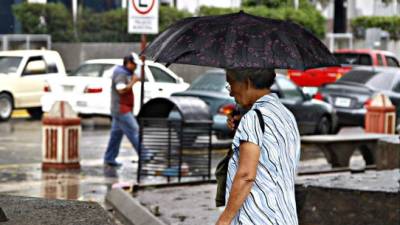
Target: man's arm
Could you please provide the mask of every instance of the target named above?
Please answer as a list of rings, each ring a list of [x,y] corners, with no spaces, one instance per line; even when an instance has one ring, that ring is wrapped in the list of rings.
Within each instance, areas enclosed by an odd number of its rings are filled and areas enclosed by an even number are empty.
[[[140,80],[140,78],[134,75],[133,75],[129,83],[127,84],[122,83],[118,83],[116,84],[116,88],[119,94],[124,94],[128,92],[128,91],[132,91],[132,88],[135,83]]]
[[[250,192],[256,177],[257,169],[258,164],[260,155],[260,150],[259,146],[251,142],[243,142],[240,146],[239,166],[235,176],[233,182],[230,195],[228,200],[227,205],[224,211],[219,218],[216,224],[221,225],[230,224],[233,219],[244,202]]]

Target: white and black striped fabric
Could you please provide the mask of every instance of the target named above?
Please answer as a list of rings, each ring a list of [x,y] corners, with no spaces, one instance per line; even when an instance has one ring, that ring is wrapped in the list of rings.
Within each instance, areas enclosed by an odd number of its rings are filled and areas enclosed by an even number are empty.
[[[226,200],[228,200],[234,177],[238,168],[239,154],[239,146],[242,141],[251,142],[260,146],[260,155],[256,178],[250,193],[231,224],[258,225],[298,225],[294,188],[295,182],[296,168],[300,158],[300,136],[295,119],[291,112],[280,102],[276,94],[268,94],[256,101],[252,108],[242,118],[234,137],[232,147],[234,153],[229,163],[227,179]],[[262,114],[266,131],[262,132],[255,108],[259,109]]]

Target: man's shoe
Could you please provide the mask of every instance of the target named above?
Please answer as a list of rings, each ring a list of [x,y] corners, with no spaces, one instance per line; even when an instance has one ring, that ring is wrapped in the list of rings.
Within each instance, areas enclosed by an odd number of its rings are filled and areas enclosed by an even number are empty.
[[[118,167],[122,166],[122,164],[117,162],[105,162],[103,163],[107,166],[114,167]]]

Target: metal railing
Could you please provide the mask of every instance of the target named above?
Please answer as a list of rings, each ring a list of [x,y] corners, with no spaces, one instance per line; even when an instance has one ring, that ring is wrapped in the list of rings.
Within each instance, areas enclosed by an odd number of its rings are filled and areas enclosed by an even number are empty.
[[[211,137],[212,132],[211,130],[212,122],[185,122],[177,120],[159,119],[155,118],[147,119],[140,119],[140,125],[143,130],[143,134],[142,147],[140,152],[138,172],[138,184],[144,176],[154,176],[166,178],[167,182],[180,183],[184,177],[188,181],[194,181],[197,177],[204,181],[209,181],[211,178],[211,152],[212,148]]]
[[[42,42],[46,42],[45,47],[46,49],[51,49],[51,37],[50,35],[42,34],[6,34],[4,35],[0,35],[0,39],[2,48],[1,48],[3,51],[10,50],[13,43],[19,42],[23,42],[25,46],[24,47],[23,49],[28,49],[26,50],[32,49],[32,48],[35,44],[33,43]],[[44,46],[39,45],[40,47],[44,47]]]

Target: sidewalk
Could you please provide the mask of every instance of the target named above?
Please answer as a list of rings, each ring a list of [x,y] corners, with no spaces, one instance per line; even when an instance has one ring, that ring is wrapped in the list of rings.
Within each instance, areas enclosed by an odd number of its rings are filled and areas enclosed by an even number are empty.
[[[155,216],[166,224],[173,225],[210,225],[214,224],[224,207],[216,208],[214,200],[216,189],[216,184],[202,184],[204,185],[170,187],[142,190],[134,194],[134,196],[120,202],[136,202],[144,207]],[[380,197],[387,205],[380,209],[375,209],[370,206],[364,206],[369,210],[376,211],[383,210],[393,204],[393,197],[386,197],[391,193],[398,196],[400,175],[399,169],[383,171],[369,171],[353,174],[349,172],[336,173],[320,175],[300,176],[296,177],[296,185],[300,186],[304,188],[310,187],[310,189],[321,188],[320,190],[326,189],[324,198],[332,205],[338,204],[337,202],[343,201],[344,197],[333,194],[336,190],[351,194],[353,192],[352,198],[357,199],[360,193],[365,192],[364,197],[359,201],[368,201],[373,205],[379,205],[379,202],[373,203],[374,199],[368,200],[369,197],[373,197],[374,193],[388,193]],[[309,190],[309,200],[304,200],[308,205],[313,204],[310,199],[315,198],[312,190]],[[304,202],[298,202],[298,204],[303,206],[303,211],[310,211],[308,207],[304,208]],[[359,207],[355,201],[352,203],[346,203],[355,205],[354,207],[356,211]],[[137,213],[133,208],[129,213],[131,215]],[[116,211],[121,210],[121,207],[117,206]],[[319,203],[321,199],[315,199]],[[299,218],[303,215],[299,213]]]

